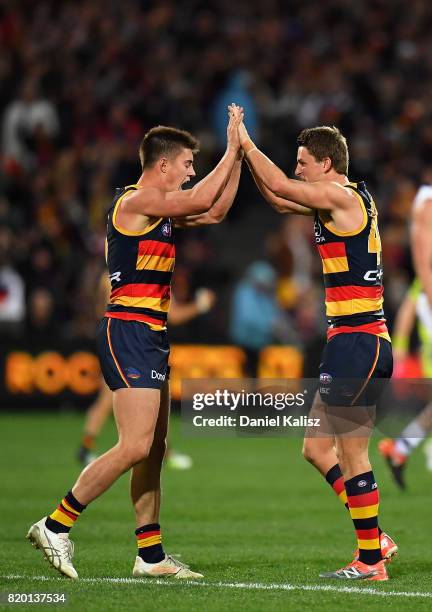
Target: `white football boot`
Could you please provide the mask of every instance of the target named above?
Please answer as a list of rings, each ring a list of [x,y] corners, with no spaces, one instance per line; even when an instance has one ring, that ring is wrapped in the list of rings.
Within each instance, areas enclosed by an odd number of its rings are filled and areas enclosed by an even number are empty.
[[[31,526],[26,537],[32,544],[36,548],[41,550],[49,563],[58,571],[62,574],[72,579],[78,579],[78,574],[72,564],[72,560],[74,552],[74,544],[69,538],[69,533],[56,533],[49,530],[45,525],[46,516],[38,522]]]
[[[146,563],[141,557],[137,556],[133,570],[133,576],[136,577],[146,576],[153,577],[164,577],[171,576],[177,579],[199,579],[204,577],[201,573],[193,572],[187,565],[182,563],[170,555],[165,555],[165,558],[161,561],[157,563]]]

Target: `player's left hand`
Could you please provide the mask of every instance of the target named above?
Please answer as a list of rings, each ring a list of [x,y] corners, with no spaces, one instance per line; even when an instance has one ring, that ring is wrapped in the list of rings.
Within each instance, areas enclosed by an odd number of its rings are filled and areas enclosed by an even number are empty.
[[[246,141],[250,140],[250,137],[245,126],[243,122],[241,122],[238,127],[239,139],[241,146],[243,146]]]

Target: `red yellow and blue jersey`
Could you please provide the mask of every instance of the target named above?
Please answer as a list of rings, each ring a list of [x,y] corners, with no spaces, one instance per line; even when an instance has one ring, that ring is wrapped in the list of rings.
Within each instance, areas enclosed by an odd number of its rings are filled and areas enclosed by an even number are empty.
[[[116,219],[117,212],[124,196],[132,190],[138,189],[138,185],[131,185],[117,190],[111,207],[108,212],[106,252],[107,266],[111,284],[111,292],[105,316],[126,320],[139,321],[147,324],[154,330],[165,330],[170,301],[170,286],[175,263],[175,248],[172,222],[170,218],[162,218],[152,219],[150,225],[140,232],[129,231],[118,226]]]
[[[339,333],[360,332],[370,333],[390,340],[384,317],[383,304],[383,277],[381,244],[378,226],[378,213],[374,202],[364,182],[346,184],[357,197],[363,213],[363,219],[359,228],[351,232],[343,232],[336,229],[331,222],[324,222],[317,211],[315,217],[315,238],[319,254],[321,258],[324,278],[326,312],[329,322],[328,339]]]

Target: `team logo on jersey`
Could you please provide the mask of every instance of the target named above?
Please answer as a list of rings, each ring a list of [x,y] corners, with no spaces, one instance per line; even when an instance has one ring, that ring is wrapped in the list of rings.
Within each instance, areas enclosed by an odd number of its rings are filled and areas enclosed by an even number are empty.
[[[314,222],[314,231],[316,243],[321,243],[325,241],[325,237],[323,236],[322,235],[322,227],[320,222],[318,218],[316,218]]]
[[[170,221],[168,222],[163,224],[161,228],[162,234],[166,237],[170,237],[172,232],[171,226],[171,222]]]
[[[327,373],[321,373],[319,379],[321,384],[327,385],[331,384],[332,380],[333,380],[331,375]]]
[[[365,480],[359,480],[357,484],[358,486],[363,488],[364,487],[367,485],[367,481]]]
[[[131,379],[135,380],[140,378],[141,377],[141,373],[136,369],[132,367],[129,367],[125,369],[126,376]]]

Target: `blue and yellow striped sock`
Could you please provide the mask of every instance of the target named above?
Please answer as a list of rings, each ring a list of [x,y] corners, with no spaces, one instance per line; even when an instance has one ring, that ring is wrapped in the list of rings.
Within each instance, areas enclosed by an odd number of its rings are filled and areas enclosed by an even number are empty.
[[[360,474],[346,481],[345,484],[350,514],[354,524],[358,541],[359,556],[359,560],[368,565],[373,565],[382,560],[378,523],[379,494],[377,485],[372,471]]]
[[[159,523],[149,524],[139,528],[135,531],[138,549],[138,555],[147,563],[158,563],[164,559],[165,555],[161,542],[161,532]]]
[[[56,509],[46,520],[46,528],[56,533],[68,533],[80,515],[86,507],[78,502],[70,490],[65,497],[61,501],[59,505]]]

